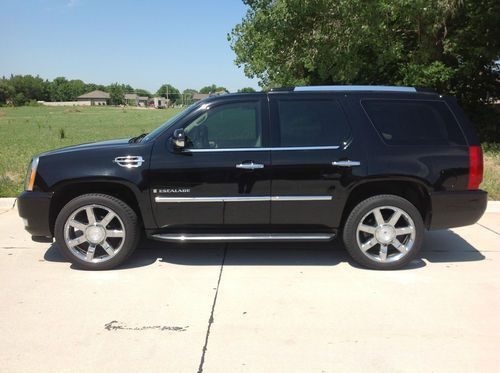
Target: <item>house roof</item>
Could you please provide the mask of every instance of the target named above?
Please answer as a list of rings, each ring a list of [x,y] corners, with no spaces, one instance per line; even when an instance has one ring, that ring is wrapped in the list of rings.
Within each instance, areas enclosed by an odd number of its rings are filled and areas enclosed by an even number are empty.
[[[210,96],[209,94],[198,93],[194,93],[193,96],[193,100],[201,100],[206,98]]]
[[[138,96],[136,93],[126,93],[124,96],[125,99],[130,100],[134,100],[139,97]]]
[[[77,97],[79,99],[109,99],[110,97],[109,93],[98,90],[94,90],[94,91],[89,92]]]

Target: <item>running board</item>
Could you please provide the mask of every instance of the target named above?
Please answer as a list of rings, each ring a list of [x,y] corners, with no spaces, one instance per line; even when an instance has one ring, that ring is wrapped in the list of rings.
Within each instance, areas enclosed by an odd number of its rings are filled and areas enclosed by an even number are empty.
[[[245,242],[266,241],[329,241],[335,238],[335,234],[319,233],[263,233],[254,234],[250,233],[233,233],[229,234],[158,234],[152,235],[153,239],[164,241],[182,242],[205,241]]]

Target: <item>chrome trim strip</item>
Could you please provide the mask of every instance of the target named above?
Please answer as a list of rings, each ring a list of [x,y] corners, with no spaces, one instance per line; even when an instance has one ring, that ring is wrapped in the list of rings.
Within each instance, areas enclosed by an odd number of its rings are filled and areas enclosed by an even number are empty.
[[[345,160],[343,161],[336,161],[332,162],[333,167],[334,166],[343,167],[352,167],[359,166],[362,164],[358,161]]]
[[[210,149],[184,149],[183,152],[192,153],[215,152],[224,152],[247,151],[296,151],[319,150],[332,150],[339,149],[341,146],[335,146],[317,146],[295,147],[273,147],[251,148],[232,148]]]
[[[264,201],[270,201],[270,197],[264,196],[259,196],[237,197],[167,197],[155,196],[155,202],[159,202],[161,203],[165,202],[170,203],[187,202],[191,203],[192,202],[241,202]]]
[[[232,197],[167,197],[155,196],[155,202],[163,203],[165,202],[169,203],[188,202],[266,202],[270,201],[275,202],[304,201],[330,201],[334,198],[331,196],[275,196],[271,197],[265,196]]]
[[[259,233],[254,234],[252,233],[228,234],[194,234],[175,233],[171,234],[156,234],[151,237],[158,240],[167,241],[185,242],[192,241],[235,241],[233,242],[252,241],[327,241],[332,240],[335,236],[335,234],[319,233]]]
[[[267,201],[271,201],[275,202],[280,201],[325,201],[334,199],[332,196],[260,196],[247,196],[243,197],[239,196],[231,197],[171,197],[155,196],[155,202],[160,203],[175,203],[186,202],[190,203],[197,202],[244,202]]]
[[[334,198],[331,196],[272,196],[270,201],[326,201],[331,200]]]
[[[331,86],[303,86],[295,87],[294,91],[300,92],[329,91],[369,91],[402,92],[417,92],[416,87],[398,86],[381,86],[373,85],[375,86],[365,85],[344,85],[346,86],[338,85]]]

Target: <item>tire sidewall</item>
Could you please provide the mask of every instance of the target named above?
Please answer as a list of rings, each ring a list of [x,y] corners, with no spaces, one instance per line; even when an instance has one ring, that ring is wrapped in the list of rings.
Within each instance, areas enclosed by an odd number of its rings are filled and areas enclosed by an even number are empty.
[[[416,257],[420,250],[423,242],[424,230],[423,220],[420,213],[416,207],[407,200],[401,197],[393,195],[378,195],[367,199],[359,203],[350,213],[343,230],[343,237],[344,243],[349,253],[355,261],[371,269],[398,269],[406,265]],[[358,225],[363,217],[374,208],[383,206],[393,206],[401,209],[410,216],[414,223],[415,229],[415,240],[411,251],[401,259],[395,262],[383,263],[372,260],[363,253],[359,247],[356,236]]]
[[[98,270],[110,269],[118,265],[128,258],[135,248],[139,237],[137,225],[137,217],[134,211],[126,204],[122,201],[114,197],[101,194],[87,194],[75,198],[69,202],[62,208],[57,217],[55,225],[55,236],[56,242],[61,253],[71,262],[81,269]],[[118,253],[112,258],[104,262],[96,263],[91,263],[84,261],[72,254],[65,241],[64,236],[64,227],[67,220],[74,211],[84,206],[93,204],[105,206],[117,214],[123,223],[126,234],[123,245]]]

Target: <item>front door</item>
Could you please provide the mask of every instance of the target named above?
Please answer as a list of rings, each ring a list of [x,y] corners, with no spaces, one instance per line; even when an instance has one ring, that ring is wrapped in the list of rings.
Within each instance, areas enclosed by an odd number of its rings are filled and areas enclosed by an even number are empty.
[[[244,225],[268,225],[270,217],[270,151],[268,145],[268,107],[263,95],[243,97],[206,104],[175,127],[184,129],[186,136],[186,147],[181,150],[174,150],[168,141],[155,143],[150,169],[151,197],[157,223],[161,228],[185,231],[219,229],[223,227],[237,229]]]
[[[339,226],[349,187],[355,178],[363,172],[364,166],[361,161],[363,151],[359,139],[353,134],[344,109],[342,96],[328,94],[306,93],[280,94],[270,94],[272,125],[271,131],[272,143],[272,189],[271,224],[276,228],[283,226],[297,226],[297,229],[331,230]]]

